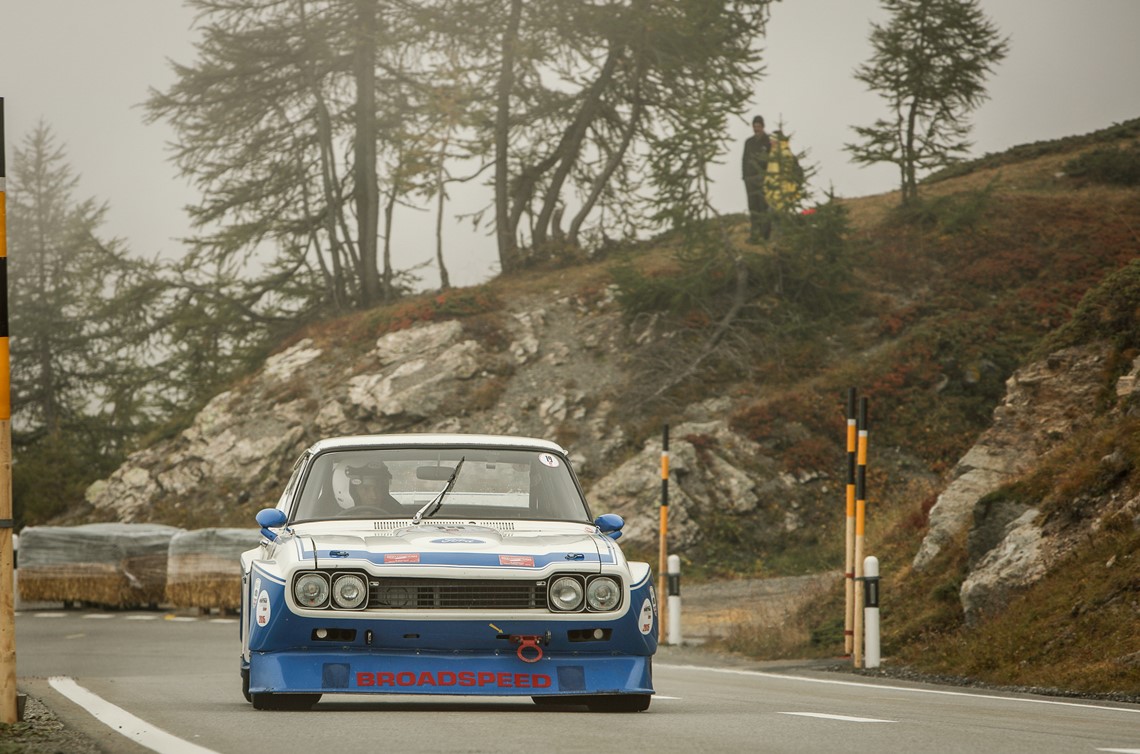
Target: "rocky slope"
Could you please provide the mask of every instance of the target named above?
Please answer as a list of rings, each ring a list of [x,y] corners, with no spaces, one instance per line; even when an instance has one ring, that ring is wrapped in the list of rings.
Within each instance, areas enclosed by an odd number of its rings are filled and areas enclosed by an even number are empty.
[[[1013,595],[1035,583],[1065,558],[1082,539],[1095,535],[1108,519],[1124,514],[1140,528],[1140,496],[1111,495],[1097,501],[1089,515],[1073,525],[1046,527],[1040,508],[1020,500],[995,499],[987,495],[1024,474],[1049,453],[1087,428],[1096,415],[1091,410],[1102,387],[1108,349],[1102,345],[1064,349],[1019,370],[1008,380],[1005,398],[994,412],[994,423],[959,462],[930,512],[929,529],[912,563],[919,572],[930,567],[942,548],[948,546],[963,529],[968,530],[969,572],[959,591],[962,607],[968,621],[1000,612]],[[1128,373],[1116,379],[1114,391],[1125,407],[1140,390],[1140,358]],[[1121,461],[1107,456],[1099,461],[1108,468]]]

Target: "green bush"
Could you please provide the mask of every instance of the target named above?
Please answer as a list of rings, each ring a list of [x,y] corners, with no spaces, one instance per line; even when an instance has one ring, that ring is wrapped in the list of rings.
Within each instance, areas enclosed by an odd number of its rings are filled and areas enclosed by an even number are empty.
[[[1092,343],[1111,337],[1117,350],[1140,348],[1140,258],[1111,273],[1098,285],[1087,292],[1079,304],[1071,319],[1047,338],[1036,352],[1037,358],[1062,348]]]
[[[1065,164],[1065,171],[1069,176],[1112,185],[1133,186],[1140,185],[1140,144],[1135,143],[1129,148],[1119,148],[1115,146],[1106,146],[1083,154]]]
[[[971,230],[977,227],[990,203],[996,183],[996,179],[981,190],[936,197],[928,199],[921,198],[895,209],[892,220],[897,224],[938,230],[950,234]]]

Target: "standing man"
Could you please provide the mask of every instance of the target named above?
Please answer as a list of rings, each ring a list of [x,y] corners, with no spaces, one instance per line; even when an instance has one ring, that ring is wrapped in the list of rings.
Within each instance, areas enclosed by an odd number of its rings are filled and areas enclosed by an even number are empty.
[[[742,172],[745,184],[751,227],[749,243],[757,243],[762,239],[768,239],[771,232],[771,222],[768,212],[768,206],[765,196],[765,184],[769,155],[771,148],[770,138],[765,131],[765,124],[762,116],[756,115],[752,120],[753,135],[746,140],[743,153]]]

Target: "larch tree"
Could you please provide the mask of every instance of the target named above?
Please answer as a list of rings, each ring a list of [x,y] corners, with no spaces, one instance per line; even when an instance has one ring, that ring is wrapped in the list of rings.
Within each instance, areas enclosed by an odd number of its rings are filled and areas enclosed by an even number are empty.
[[[949,165],[967,152],[971,145],[966,139],[971,129],[968,117],[987,97],[984,81],[1009,51],[1009,42],[985,16],[976,0],[882,0],[882,6],[891,16],[886,25],[873,24],[870,39],[874,51],[870,60],[856,68],[855,77],[877,93],[887,105],[888,115],[867,126],[853,127],[861,141],[845,145],[855,162],[867,164],[886,162],[899,166],[901,202],[906,205],[918,198],[918,173]]]

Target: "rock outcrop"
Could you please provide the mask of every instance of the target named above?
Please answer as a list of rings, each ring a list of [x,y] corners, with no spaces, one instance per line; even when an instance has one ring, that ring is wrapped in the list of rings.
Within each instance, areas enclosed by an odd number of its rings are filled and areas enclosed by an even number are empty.
[[[912,564],[917,571],[930,567],[941,551],[966,530],[969,572],[960,589],[961,604],[968,622],[1001,610],[1013,594],[1039,580],[1068,549],[1067,541],[1075,535],[1069,530],[1045,531],[1038,507],[986,496],[1019,476],[1090,423],[1098,392],[1102,390],[1107,352],[1103,346],[1068,348],[1021,369],[1008,379],[1006,396],[994,412],[994,423],[956,466],[951,480],[931,509],[928,532]],[[1117,393],[1126,394],[1137,389],[1137,367],[1118,381]]]
[[[89,487],[86,498],[98,518],[129,522],[150,520],[157,512],[196,510],[201,522],[241,525],[255,508],[273,504],[297,455],[315,440],[328,436],[409,431],[508,433],[560,439],[572,449],[578,471],[607,468],[627,440],[621,427],[610,419],[615,407],[610,399],[624,379],[624,330],[611,288],[591,300],[559,295],[515,304],[511,311],[470,328],[464,320],[429,321],[383,335],[368,346],[301,340],[269,358],[260,371],[232,389],[215,397],[180,435],[137,452],[108,478]]]

